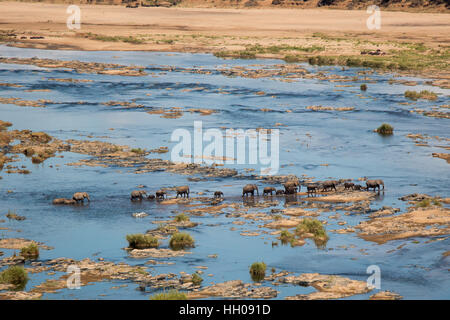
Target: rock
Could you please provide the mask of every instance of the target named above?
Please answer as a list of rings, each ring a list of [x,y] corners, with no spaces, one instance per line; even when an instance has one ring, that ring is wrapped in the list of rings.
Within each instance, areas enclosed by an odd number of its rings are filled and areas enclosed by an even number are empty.
[[[310,300],[333,299],[337,299],[352,296],[358,294],[367,293],[373,289],[368,287],[366,281],[353,280],[339,276],[329,275],[323,275],[316,273],[311,273],[307,274],[302,274],[299,276],[287,276],[279,279],[279,283],[284,283],[295,284],[303,286],[313,286],[318,291],[308,294],[302,294],[285,298],[287,300]]]
[[[71,205],[76,204],[76,201],[72,199],[61,198],[57,198],[52,201],[52,204],[57,205]]]
[[[208,297],[235,298],[267,299],[274,298],[278,295],[278,291],[275,290],[270,287],[253,286],[249,284],[245,284],[240,280],[231,280],[223,283],[215,284],[211,286],[206,287],[201,290],[196,292],[192,292],[188,293],[188,299],[202,299]]]
[[[147,249],[134,249],[129,251],[129,253],[130,257],[135,258],[146,258],[150,257],[157,258],[163,258],[176,257],[183,256],[187,254],[191,254],[191,252],[184,251],[182,250],[178,250],[176,251],[168,249],[163,249],[149,248]]]
[[[370,300],[399,300],[403,298],[402,296],[396,293],[388,291],[381,291],[377,293],[370,296]]]
[[[148,214],[144,212],[137,212],[139,213],[134,213],[131,215],[135,218],[143,218],[147,216],[148,216]]]
[[[358,236],[368,241],[373,241],[379,244],[382,244],[388,241],[416,237],[429,237],[450,234],[450,209],[438,207],[432,207],[430,208],[414,208],[410,211],[399,215],[386,217],[376,217],[368,221],[364,221],[354,227],[360,230]]]

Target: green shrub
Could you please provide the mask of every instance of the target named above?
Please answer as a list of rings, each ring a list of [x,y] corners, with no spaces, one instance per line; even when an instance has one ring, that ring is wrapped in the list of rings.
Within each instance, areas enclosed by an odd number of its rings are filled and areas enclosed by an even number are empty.
[[[264,279],[267,266],[266,265],[264,262],[256,262],[252,264],[249,271],[253,280],[258,282]]]
[[[169,243],[170,247],[174,250],[178,250],[183,249],[187,247],[193,247],[194,245],[194,239],[187,233],[176,233],[172,235],[172,236]]]
[[[21,256],[22,256],[27,259],[37,259],[39,256],[39,250],[38,246],[34,243],[31,243],[31,244],[25,247],[21,248]]]
[[[195,272],[192,276],[192,283],[195,285],[200,285],[202,283],[203,279],[203,278],[196,273]]]
[[[150,300],[187,300],[187,297],[185,293],[177,290],[170,290],[170,291],[157,294],[154,295],[150,297]]]
[[[404,96],[409,99],[414,100],[414,101],[419,99],[436,100],[437,98],[437,94],[433,92],[427,90],[423,90],[419,92],[413,91],[408,91],[405,91]]]
[[[314,235],[314,238],[328,238],[328,236],[325,229],[323,225],[319,220],[311,218],[304,218],[298,225],[295,231],[299,234],[310,233]]]
[[[128,241],[129,245],[129,247],[134,249],[155,248],[159,246],[159,244],[158,239],[151,235],[139,234],[131,234],[126,236],[126,240]]]
[[[23,290],[25,287],[29,279],[28,276],[27,272],[23,267],[17,266],[10,266],[9,268],[5,270],[0,273],[0,283],[5,284],[11,284],[15,286],[17,290]]]
[[[424,208],[429,207],[433,205],[436,206],[442,206],[441,202],[437,199],[433,198],[433,199],[426,198],[428,199],[424,199],[417,203],[416,204],[415,206],[419,208]]]
[[[174,220],[177,222],[185,222],[190,220],[189,216],[185,215],[187,214],[182,213],[178,215],[177,215]]]
[[[144,154],[145,152],[146,151],[140,148],[133,148],[132,150],[131,148],[131,152],[138,154]]]
[[[383,135],[392,135],[394,130],[394,128],[390,125],[386,123],[383,123],[381,126],[376,129],[376,132]]]
[[[294,235],[290,232],[287,230],[283,230],[280,235],[280,239],[283,244],[289,243],[294,239]]]

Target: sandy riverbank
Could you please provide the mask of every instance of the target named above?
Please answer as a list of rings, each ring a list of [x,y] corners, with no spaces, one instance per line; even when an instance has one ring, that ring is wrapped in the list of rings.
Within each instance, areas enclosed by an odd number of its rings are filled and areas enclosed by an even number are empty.
[[[6,2],[1,2],[0,41],[19,47],[50,49],[85,50],[135,50],[191,52],[241,52],[251,46],[258,45],[257,57],[270,57],[281,58],[293,54],[301,58],[317,55],[326,56],[361,56],[361,51],[379,49],[388,53],[393,50],[404,49],[405,43],[409,46],[424,45],[428,50],[447,51],[449,23],[448,14],[428,13],[382,12],[382,25],[380,30],[369,30],[366,26],[367,12],[358,10],[305,9],[217,9],[195,8],[142,8],[131,9],[120,6],[81,5],[81,30],[69,30],[66,25],[67,15],[67,5],[61,4]],[[449,78],[448,71],[441,65],[428,68],[439,70],[440,78]],[[423,70],[423,74],[435,74],[437,73]],[[43,39],[29,39],[33,36],[44,37]]]

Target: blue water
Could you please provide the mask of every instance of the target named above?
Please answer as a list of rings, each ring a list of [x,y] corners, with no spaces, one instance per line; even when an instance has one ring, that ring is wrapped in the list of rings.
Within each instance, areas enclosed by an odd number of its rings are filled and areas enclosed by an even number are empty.
[[[24,87],[0,87],[0,97],[16,97],[27,100],[48,99],[54,102],[43,108],[22,107],[0,103],[0,119],[14,123],[12,129],[42,131],[61,139],[77,139],[98,140],[148,149],[174,145],[169,138],[174,129],[183,128],[193,132],[193,121],[203,120],[203,129],[224,127],[238,129],[275,128],[280,130],[280,174],[306,175],[315,179],[372,177],[384,179],[386,192],[370,206],[374,209],[387,205],[403,209],[407,207],[398,197],[415,192],[448,197],[450,170],[447,161],[430,156],[434,152],[444,152],[442,148],[417,146],[405,134],[417,133],[450,138],[450,120],[432,118],[409,112],[413,107],[425,109],[449,103],[450,90],[424,85],[426,79],[400,78],[420,82],[416,87],[387,83],[392,74],[371,74],[367,92],[360,92],[359,85],[368,81],[340,82],[312,79],[298,79],[291,83],[271,79],[229,78],[215,71],[218,67],[282,64],[277,60],[222,60],[206,54],[57,51],[0,47],[2,57],[34,57],[143,66],[149,75],[141,77],[81,74],[69,70],[49,69],[25,65],[0,64],[0,82],[18,83]],[[196,182],[188,181],[189,176],[162,172],[135,174],[133,168],[72,167],[64,164],[91,157],[67,152],[63,158],[50,158],[38,166],[23,156],[20,161],[33,173],[26,175],[0,173],[0,212],[6,214],[10,209],[28,218],[24,221],[6,221],[0,225],[12,230],[0,230],[0,237],[21,237],[42,242],[55,249],[41,251],[39,260],[67,257],[77,259],[102,257],[106,260],[144,266],[153,274],[184,271],[192,274],[200,264],[206,266],[203,285],[237,279],[251,283],[248,267],[254,262],[263,260],[269,267],[301,274],[314,272],[341,275],[354,279],[367,280],[366,267],[375,264],[381,268],[382,290],[393,290],[408,299],[450,299],[449,258],[441,257],[450,245],[449,239],[428,243],[422,238],[393,241],[380,245],[362,240],[354,234],[329,233],[330,238],[325,249],[318,249],[310,240],[303,247],[271,246],[276,236],[265,234],[255,237],[239,236],[242,230],[264,230],[249,222],[242,226],[231,224],[235,219],[220,215],[191,216],[191,220],[202,224],[189,230],[196,242],[191,255],[161,260],[174,261],[175,265],[143,265],[149,259],[130,259],[125,250],[127,234],[144,232],[157,226],[151,221],[168,219],[186,208],[177,205],[169,206],[154,202],[130,203],[128,194],[142,183],[152,193],[160,188],[189,184],[192,194],[223,190],[226,202],[241,202],[241,187],[251,179],[213,178]],[[148,299],[153,291],[141,292],[132,281],[99,282],[74,291],[67,289],[43,295],[43,299]],[[179,119],[167,119],[145,112],[157,108],[170,109],[174,107],[215,109],[219,112],[207,116],[186,112]],[[70,196],[76,191],[87,191],[91,196],[91,204],[83,206],[52,206],[51,199]],[[404,90],[428,89],[440,94],[437,101],[420,100],[405,106]],[[317,67],[303,65],[312,72],[322,71],[351,77],[357,75],[358,68]],[[278,298],[314,291],[300,286],[277,285]],[[209,75],[164,70],[165,65],[183,68],[201,67],[212,71]],[[386,121],[396,128],[393,136],[385,138],[371,132]],[[352,111],[311,111],[304,108],[312,105],[356,108]],[[127,108],[101,104],[109,101],[124,101],[142,104],[145,108]],[[26,290],[53,276],[32,273]],[[348,227],[367,219],[364,215],[346,216],[340,212]],[[249,212],[269,212],[274,208],[284,208],[284,198],[277,198],[279,205],[267,208],[250,208]],[[333,212],[323,212],[319,218],[328,220],[327,230],[343,228],[328,218]],[[88,79],[93,82],[69,83],[49,81],[48,78]],[[246,174],[243,168],[254,168],[259,175],[258,165],[226,165]],[[150,214],[145,219],[135,219],[130,215],[141,210]],[[149,156],[170,160],[170,153]],[[30,89],[50,89],[50,92],[24,92]],[[404,247],[391,253],[386,253],[404,243]],[[366,299],[371,293],[350,298]],[[121,284],[128,285],[119,289],[110,288]],[[0,249],[8,256],[13,250]],[[207,258],[211,254],[218,254],[218,259]],[[352,83],[353,87],[335,87]],[[201,86],[201,90],[183,91]],[[162,247],[167,249],[168,243],[164,240]],[[261,112],[266,107],[272,112]]]

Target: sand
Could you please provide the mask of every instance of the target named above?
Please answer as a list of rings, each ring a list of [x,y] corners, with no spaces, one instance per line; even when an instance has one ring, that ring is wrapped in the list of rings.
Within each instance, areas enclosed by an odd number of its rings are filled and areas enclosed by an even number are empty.
[[[81,33],[91,32],[97,34],[113,36],[148,35],[164,34],[169,35],[202,34],[213,36],[262,37],[257,41],[261,44],[278,38],[282,44],[285,37],[303,37],[319,31],[329,34],[344,35],[371,40],[402,40],[423,42],[433,46],[448,43],[450,22],[449,14],[428,13],[382,12],[382,25],[380,30],[369,30],[366,26],[367,12],[360,10],[305,9],[230,9],[188,8],[146,8],[128,9],[122,6],[81,5],[81,30],[72,31],[67,28],[66,21],[69,14],[66,13],[67,5],[62,4],[7,2],[0,2],[0,30],[13,30],[17,33],[28,32],[44,36],[44,39],[21,41],[23,46],[31,47],[91,50],[142,50],[211,51],[216,41],[207,42],[193,39],[189,41],[190,45],[180,49],[178,43],[172,44],[135,44],[119,42],[108,42],[91,40],[77,36]],[[223,46],[232,48],[232,41],[226,41]]]

